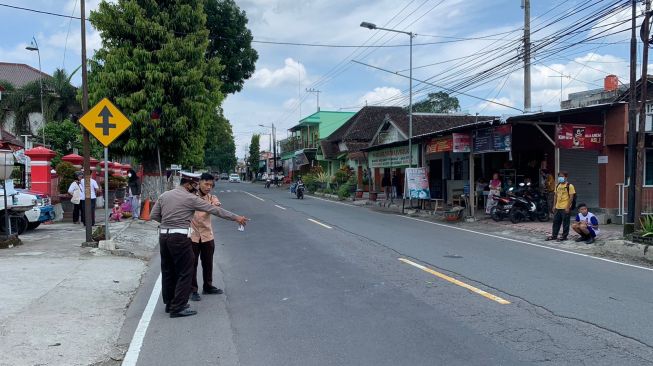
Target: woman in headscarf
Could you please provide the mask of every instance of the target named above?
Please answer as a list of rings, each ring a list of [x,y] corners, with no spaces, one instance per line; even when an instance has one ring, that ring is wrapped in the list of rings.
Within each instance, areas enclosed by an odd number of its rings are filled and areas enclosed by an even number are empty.
[[[139,179],[136,173],[133,169],[128,169],[128,196],[130,199],[132,210],[132,215],[133,219],[138,219],[140,215],[140,204],[141,184]]]

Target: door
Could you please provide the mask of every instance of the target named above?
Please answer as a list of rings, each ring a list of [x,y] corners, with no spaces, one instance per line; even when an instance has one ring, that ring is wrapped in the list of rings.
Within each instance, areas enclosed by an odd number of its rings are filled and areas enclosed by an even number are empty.
[[[569,182],[574,185],[577,192],[577,203],[586,203],[590,209],[599,207],[599,187],[598,164],[598,151],[592,150],[582,150],[560,149],[560,170],[565,171],[569,173]]]
[[[442,159],[438,159],[429,161],[429,181],[431,196],[431,198],[443,199],[443,190],[442,167]]]

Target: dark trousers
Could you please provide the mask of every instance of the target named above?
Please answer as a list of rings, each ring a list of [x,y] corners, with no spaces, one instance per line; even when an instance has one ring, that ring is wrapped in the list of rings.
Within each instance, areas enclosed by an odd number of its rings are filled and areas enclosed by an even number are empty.
[[[563,229],[562,237],[566,238],[569,234],[570,226],[570,217],[571,217],[570,213],[566,213],[565,210],[557,209],[556,208],[553,220],[552,237],[557,237],[560,230],[561,224]]]
[[[73,221],[74,223],[78,223],[80,220],[81,207],[81,203],[79,204],[73,204]],[[81,200],[80,202],[82,202]]]
[[[164,304],[168,305],[172,313],[182,310],[187,303],[191,292],[191,288],[193,264],[193,253],[191,240],[184,234],[160,234],[161,274],[162,272],[162,295]]]
[[[96,199],[91,199],[91,212],[92,224],[90,225],[95,225],[95,217]],[[80,203],[81,220],[85,225],[85,200],[81,200]]]
[[[192,292],[197,292],[199,288],[197,280],[197,270],[200,258],[201,259],[203,283],[203,289],[206,290],[212,286],[213,257],[215,249],[214,239],[206,242],[193,243],[192,246],[194,254],[194,267],[192,279]]]

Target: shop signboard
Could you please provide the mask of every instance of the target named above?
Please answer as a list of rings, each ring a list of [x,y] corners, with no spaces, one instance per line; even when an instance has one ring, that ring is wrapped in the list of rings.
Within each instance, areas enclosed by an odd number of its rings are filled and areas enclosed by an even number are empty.
[[[477,153],[494,152],[507,152],[511,151],[512,139],[512,125],[505,125],[501,126],[485,128],[474,131],[473,136],[473,151]]]
[[[564,149],[575,149],[600,150],[603,146],[603,126],[597,125],[582,125],[562,124],[557,127],[556,142],[557,147]]]
[[[453,151],[453,139],[451,135],[447,137],[443,137],[437,138],[432,139],[427,145],[426,150],[428,154],[443,152],[448,152]]]
[[[416,199],[430,199],[430,192],[428,179],[427,175],[426,168],[406,168],[406,183],[405,198]]]
[[[508,152],[511,151],[512,139],[512,125],[504,125],[502,126],[498,126],[493,129],[493,145],[494,151],[504,151]]]
[[[399,146],[375,151],[371,151],[368,155],[370,168],[384,168],[408,166],[410,161],[410,157],[408,153],[408,146]],[[412,160],[415,165],[418,161],[418,149],[417,145],[413,145],[413,156]]]
[[[471,135],[463,133],[453,133],[452,137],[453,143],[453,152],[460,153],[467,153],[471,152],[471,148],[472,142]]]

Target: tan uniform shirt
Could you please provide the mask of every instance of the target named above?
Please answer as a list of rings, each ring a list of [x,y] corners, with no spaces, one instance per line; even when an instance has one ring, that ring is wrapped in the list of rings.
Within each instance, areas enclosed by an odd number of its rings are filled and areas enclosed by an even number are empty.
[[[182,185],[174,189],[163,193],[155,204],[152,210],[151,215],[152,220],[159,222],[162,229],[189,229],[195,211],[200,211],[207,212],[225,219],[235,221],[238,215],[211,204],[194,194],[188,192]]]
[[[204,243],[209,241],[214,240],[214,235],[212,229],[211,221],[211,217],[209,213],[200,211],[196,211],[193,218],[191,222],[191,226],[192,230],[191,239],[194,243]],[[208,202],[214,206],[219,206],[220,202],[216,196],[209,194],[199,197]]]

